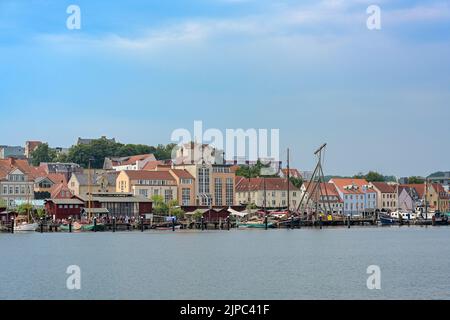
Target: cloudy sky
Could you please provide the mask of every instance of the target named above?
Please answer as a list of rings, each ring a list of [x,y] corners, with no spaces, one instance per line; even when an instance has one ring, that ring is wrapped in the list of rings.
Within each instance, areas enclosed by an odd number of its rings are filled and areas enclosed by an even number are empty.
[[[193,120],[202,120],[204,128],[255,128],[280,129],[281,148],[291,147],[293,165],[302,170],[311,170],[314,164],[313,151],[324,142],[328,142],[325,164],[326,173],[346,175],[370,170],[396,175],[425,175],[437,170],[450,170],[450,1],[387,1],[344,0],[312,1],[277,0],[178,0],[164,1],[130,0],[125,2],[96,0],[15,0],[1,0],[0,8],[0,144],[23,145],[25,140],[43,140],[54,146],[71,146],[78,137],[95,137],[106,135],[125,143],[168,144],[173,129],[184,128],[193,131]],[[69,30],[66,26],[67,8],[72,3],[81,8],[81,30]],[[366,9],[371,3],[381,7],[381,30],[368,30]]]

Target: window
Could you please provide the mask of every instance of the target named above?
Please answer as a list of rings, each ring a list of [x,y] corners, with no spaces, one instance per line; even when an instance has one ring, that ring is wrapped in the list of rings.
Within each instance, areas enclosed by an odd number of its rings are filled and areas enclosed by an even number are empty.
[[[217,205],[221,206],[222,204],[222,179],[220,178],[215,178],[214,197],[215,195],[215,205]]]
[[[192,184],[193,183],[192,179],[181,179],[181,184]]]
[[[171,189],[166,189],[164,192],[164,199],[165,203],[167,203],[172,200],[173,200],[173,194]]]
[[[233,178],[227,178],[226,181],[226,205],[233,205],[234,196],[233,183]]]
[[[199,189],[199,193],[202,194],[209,194],[210,192],[210,172],[209,168],[203,167],[202,167],[198,169]]]
[[[146,189],[139,189],[139,195],[147,198],[148,196],[148,190]]]
[[[184,206],[190,205],[190,189],[188,188],[182,188],[182,205],[186,205]]]

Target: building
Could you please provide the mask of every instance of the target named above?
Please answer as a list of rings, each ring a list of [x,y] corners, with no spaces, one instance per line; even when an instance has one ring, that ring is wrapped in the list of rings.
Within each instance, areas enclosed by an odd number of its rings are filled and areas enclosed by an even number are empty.
[[[448,172],[438,172],[433,174],[428,177],[428,181],[432,183],[437,183],[442,185],[444,189],[448,192],[450,191],[450,171],[446,171]]]
[[[383,211],[396,211],[398,208],[398,201],[397,186],[392,185],[385,182],[371,182],[370,184],[377,193],[377,208]]]
[[[180,206],[190,206],[195,205],[196,201],[195,184],[195,180],[193,176],[186,170],[176,169],[170,169],[169,172],[174,178],[176,180],[177,188],[177,196],[178,202]]]
[[[78,164],[74,163],[62,163],[58,162],[50,163],[46,163],[42,162],[38,168],[39,172],[43,176],[50,174],[63,174],[65,177],[66,181],[69,181],[74,173],[81,173],[83,172],[83,168]]]
[[[401,210],[406,211],[415,211],[417,207],[423,205],[423,201],[424,191],[425,190],[424,185],[409,185],[401,184],[399,186],[398,205]]]
[[[76,197],[70,198],[54,198],[45,200],[45,209],[48,215],[52,217],[56,220],[68,219],[70,217],[74,219],[80,219],[81,211],[84,206],[84,202],[80,199]]]
[[[344,203],[344,215],[363,215],[375,212],[377,205],[377,193],[369,183],[364,179],[342,178],[333,178],[328,182],[334,184],[340,196]]]
[[[40,174],[34,181],[34,191],[36,199],[41,199],[50,198],[52,189],[56,185],[63,184],[67,184],[66,175],[57,173],[49,173],[51,174],[46,174],[42,176]]]
[[[324,212],[328,213],[330,209],[332,214],[343,214],[343,208],[344,204],[342,199],[339,194],[334,184],[330,183],[320,183],[320,191],[319,188],[318,182],[306,182],[300,188],[303,199],[303,203],[309,204],[303,208],[300,208],[300,210],[310,210]]]
[[[0,147],[0,159],[14,158],[19,159],[24,159],[25,157],[25,150],[23,147],[19,146],[9,146],[3,145],[1,146]]]
[[[83,173],[74,173],[68,182],[68,186],[72,193],[76,196],[82,196],[88,194],[89,192],[114,193],[116,192],[116,180],[119,172],[112,171],[95,170],[91,170],[90,179],[91,179],[89,184],[89,177],[88,170],[84,170]]]
[[[15,208],[15,200],[34,200],[34,180],[37,173],[34,168],[30,166],[26,160],[10,158],[8,159],[0,160],[0,198],[4,200],[9,208]]]
[[[95,140],[103,139],[108,141],[112,143],[116,143],[115,137],[110,139],[105,136],[103,136],[101,137],[96,139],[88,138],[84,138],[78,137],[77,144],[78,145],[88,145],[92,143]]]
[[[127,216],[136,218],[140,216],[147,215],[152,213],[152,200],[140,196],[136,196],[130,193],[93,193],[91,197],[87,195],[78,197],[84,202],[83,209],[89,208],[89,200],[91,203],[91,208],[100,209],[107,209],[101,212],[107,212],[108,217],[123,217]]]
[[[31,158],[31,153],[36,150],[37,147],[43,143],[40,141],[26,141],[25,145],[24,154],[26,158]]]
[[[127,157],[123,157],[105,158],[104,162],[103,169],[108,170],[114,170],[118,171],[129,170],[143,170],[147,163],[157,161],[153,154],[143,154],[141,155],[136,155]]]
[[[236,198],[235,202],[238,204],[254,204],[258,207],[275,208],[279,209],[288,207],[288,198],[287,200],[288,184],[287,179],[277,177],[263,178],[254,178],[236,177]],[[289,183],[290,202],[289,207],[290,210],[296,210],[300,202],[301,196],[301,191],[290,182]]]
[[[177,200],[178,194],[178,186],[175,177],[168,171],[156,171],[134,170],[127,170],[125,171],[121,171],[117,177],[116,184],[116,192],[121,193],[130,193],[136,196],[140,196],[149,199],[156,195],[163,197],[165,204],[172,200]]]

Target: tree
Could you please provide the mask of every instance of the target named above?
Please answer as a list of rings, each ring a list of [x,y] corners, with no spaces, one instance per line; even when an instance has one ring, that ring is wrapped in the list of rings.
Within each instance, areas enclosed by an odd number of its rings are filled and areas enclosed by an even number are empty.
[[[423,184],[425,181],[425,179],[421,177],[416,176],[412,176],[408,178],[408,183],[411,184]]]
[[[26,215],[31,212],[32,212],[33,206],[31,204],[27,203],[23,203],[18,206],[17,211],[19,214],[20,215]]]
[[[264,164],[259,160],[256,161],[258,162],[254,165],[241,165],[236,171],[236,176],[240,176],[248,178],[254,178],[262,176],[269,177],[273,177],[277,176],[276,174],[270,175],[262,175],[262,169],[264,168],[268,168],[271,166],[268,164]]]
[[[44,209],[40,208],[36,210],[37,217],[40,219],[41,218],[45,218],[46,216],[46,211]]]
[[[2,199],[0,199],[0,208],[6,208],[7,207],[7,203],[6,200]]]
[[[202,218],[203,216],[203,215],[202,211],[201,211],[197,209],[192,216],[194,220],[198,220]]]
[[[385,177],[381,174],[377,172],[373,171],[370,171],[366,174],[365,179],[369,182],[383,182],[385,181]]]
[[[169,210],[169,208],[167,204],[164,201],[163,197],[159,195],[154,195],[152,196],[153,208],[153,212],[157,214],[161,214],[165,215],[168,214]]]
[[[34,166],[39,166],[41,162],[51,162],[55,160],[56,158],[56,152],[52,149],[48,147],[50,146],[46,143],[43,143],[38,146],[35,150],[31,152],[30,157],[31,155],[31,161]]]
[[[290,177],[290,180],[293,185],[297,188],[300,188],[302,186],[303,182],[304,181],[300,178],[292,177]]]

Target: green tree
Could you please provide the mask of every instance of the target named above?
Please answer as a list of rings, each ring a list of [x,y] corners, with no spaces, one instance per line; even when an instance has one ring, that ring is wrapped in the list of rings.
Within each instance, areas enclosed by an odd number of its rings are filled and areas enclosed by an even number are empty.
[[[40,208],[36,210],[37,217],[40,218],[45,218],[46,216],[46,211],[44,209]]]
[[[248,178],[254,178],[262,176],[262,169],[264,168],[268,168],[271,166],[268,164],[263,164],[259,159],[255,165],[241,165],[236,171],[236,175]],[[273,177],[277,175],[275,174],[271,175],[263,175],[267,177]]]
[[[23,203],[18,206],[17,211],[19,214],[20,215],[27,215],[27,214],[32,212],[33,208],[33,206],[31,204],[27,203]]]
[[[425,179],[421,177],[417,176],[412,176],[408,178],[408,183],[411,184],[423,184],[425,181]]]
[[[30,155],[31,157],[31,161],[34,166],[39,166],[41,162],[51,162],[55,160],[56,158],[56,152],[52,149],[48,147],[50,146],[46,143],[43,143],[38,146]]]
[[[383,182],[385,181],[385,177],[381,174],[377,172],[373,171],[369,171],[365,176],[365,179],[369,182]]]
[[[0,208],[6,208],[7,207],[7,203],[6,200],[2,199],[0,199]]]
[[[203,216],[203,215],[202,211],[201,211],[197,209],[192,216],[194,220],[198,220],[202,218]]]
[[[290,180],[293,185],[297,188],[300,188],[302,186],[303,182],[304,181],[300,178],[292,177],[290,177]]]
[[[169,207],[168,206],[164,201],[163,197],[159,195],[154,195],[153,194],[152,199],[153,205],[152,203],[154,213],[163,215],[167,215],[169,211]]]

